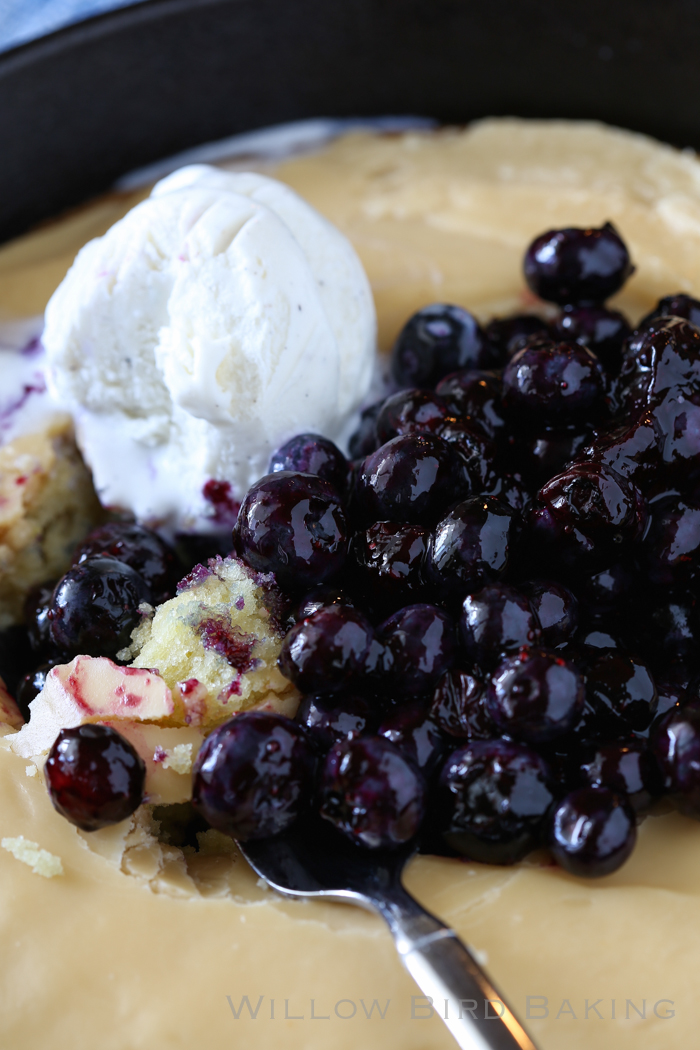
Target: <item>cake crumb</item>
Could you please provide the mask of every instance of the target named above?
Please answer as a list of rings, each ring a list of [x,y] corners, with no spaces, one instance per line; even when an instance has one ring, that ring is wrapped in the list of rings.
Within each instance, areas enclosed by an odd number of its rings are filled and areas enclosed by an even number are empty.
[[[38,772],[38,767],[33,763],[29,763],[25,768],[25,774],[29,777],[34,777]]]
[[[17,859],[31,867],[33,872],[47,878],[63,874],[61,859],[40,848],[38,844],[25,839],[23,835],[13,838],[3,838],[0,842],[0,846],[9,852]]]
[[[172,750],[165,749],[165,757],[162,763],[164,769],[172,769],[175,773],[182,774],[186,774],[190,772],[192,768],[193,758],[193,747],[192,743],[177,744]]]
[[[237,853],[237,848],[233,839],[215,829],[209,829],[203,832],[198,832],[196,836],[198,843],[200,853],[206,855],[225,855]]]

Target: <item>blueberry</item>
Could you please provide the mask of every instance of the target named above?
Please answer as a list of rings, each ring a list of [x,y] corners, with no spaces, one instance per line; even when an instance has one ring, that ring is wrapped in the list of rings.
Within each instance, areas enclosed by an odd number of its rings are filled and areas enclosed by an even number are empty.
[[[519,351],[532,337],[546,337],[550,335],[550,329],[548,323],[535,315],[515,315],[510,317],[494,319],[486,327],[485,331],[488,339],[500,353],[501,359],[505,361]]]
[[[349,606],[334,605],[321,608],[306,619],[296,624],[285,636],[278,659],[279,670],[304,693],[328,692],[340,689],[360,680],[372,670],[371,661],[375,651],[374,632],[368,620],[360,613]]]
[[[338,575],[345,565],[349,538],[346,514],[340,497],[328,482],[311,475],[283,471],[263,477],[249,489],[242,503],[233,535],[237,551],[244,562],[257,571],[274,573],[280,586],[292,590],[306,588],[329,580]]]
[[[401,331],[392,351],[392,373],[398,385],[434,387],[437,382],[450,372],[466,368],[478,369],[489,368],[498,364],[497,354],[473,315],[458,306],[437,303],[426,307],[412,316]]]
[[[568,662],[554,651],[539,648],[523,647],[518,653],[507,657],[498,666],[491,679],[487,697],[487,707],[492,719],[503,733],[514,736],[534,745],[551,741],[569,732],[580,718],[584,703],[584,687],[583,678],[574,665]]]
[[[587,669],[586,678],[587,699],[594,710],[606,724],[617,729],[618,734],[623,735],[631,730],[644,731],[650,726],[656,710],[657,692],[653,677],[647,665],[638,658],[621,652],[602,650]]]
[[[606,389],[605,375],[597,358],[589,349],[574,342],[556,342],[544,339],[531,342],[507,363],[503,376],[503,403],[506,408],[539,423],[545,420],[564,420],[567,424],[574,419],[595,416],[603,408]]]
[[[454,663],[456,652],[456,632],[452,620],[443,610],[428,604],[415,604],[404,608],[385,621],[378,631],[379,637],[386,647],[389,657],[387,663],[389,679],[396,694],[419,695],[430,691],[439,677]]]
[[[608,222],[601,228],[567,228],[549,231],[537,237],[528,248],[524,260],[524,273],[528,286],[540,298],[560,304],[601,303],[619,290],[634,270],[627,248],[612,224]]]
[[[354,842],[369,848],[395,848],[411,840],[418,832],[425,813],[426,788],[423,778],[413,764],[398,747],[383,737],[368,737],[336,743],[327,755],[322,773],[319,793],[321,816]]]
[[[608,613],[616,608],[629,594],[635,582],[635,574],[633,568],[624,562],[620,561],[613,564],[606,568],[594,573],[585,575],[580,582],[579,594],[581,599],[590,610],[595,613]]]
[[[517,461],[520,473],[533,486],[539,486],[564,469],[586,445],[590,438],[590,431],[579,425],[572,424],[567,427],[561,426],[549,426],[538,432],[534,436],[522,435],[517,440]]]
[[[321,609],[331,606],[348,606],[353,607],[353,601],[344,591],[331,585],[321,585],[314,588],[305,595],[293,611],[293,622],[290,626],[299,621],[306,619]]]
[[[269,473],[286,472],[302,473],[317,476],[328,482],[341,495],[347,486],[348,474],[348,463],[344,456],[334,443],[321,435],[310,433],[303,433],[292,438],[272,454],[269,465]]]
[[[49,671],[55,665],[55,661],[41,665],[21,679],[14,690],[14,697],[26,721],[30,719],[29,705],[44,688]]]
[[[579,621],[578,601],[570,589],[561,583],[550,580],[536,580],[526,586],[524,590],[541,628],[541,641],[546,646],[555,647],[569,640],[575,631]]]
[[[207,737],[198,754],[193,767],[193,807],[215,829],[242,840],[264,838],[285,831],[310,804],[313,786],[313,758],[304,729],[282,715],[260,712],[242,712],[226,723],[218,727]]]
[[[310,738],[321,751],[326,751],[339,740],[353,739],[369,732],[374,721],[369,705],[362,697],[344,694],[311,694],[303,697],[294,720],[307,728]]]
[[[538,844],[546,815],[553,801],[549,768],[540,756],[523,745],[504,740],[473,742],[451,754],[446,761],[441,774],[436,799],[436,818],[446,843],[457,852],[473,860],[494,864],[512,864],[521,859]]]
[[[417,768],[428,778],[437,766],[445,750],[445,743],[438,726],[426,713],[424,705],[420,702],[413,702],[394,712],[382,722],[377,732],[379,736],[389,740],[408,756]]]
[[[641,413],[631,423],[627,421],[621,425],[597,438],[581,451],[581,457],[596,461],[635,484],[644,488],[653,480],[661,466],[661,436],[657,429],[652,413],[646,411]]]
[[[437,683],[434,691],[430,710],[431,718],[443,733],[453,737],[471,739],[489,739],[498,735],[498,731],[488,711],[483,679],[478,669],[466,670],[452,668],[443,674]]]
[[[667,394],[680,388],[689,391],[697,389],[700,379],[700,330],[682,318],[661,318],[646,329],[636,334],[627,344],[620,377],[629,389],[625,396],[625,404],[629,408],[646,403],[656,404]]]
[[[581,766],[582,773],[589,784],[596,787],[604,787],[626,798],[636,813],[645,814],[662,791],[661,776],[657,765],[645,742],[637,740],[631,740],[624,743],[609,744],[601,746]]]
[[[174,595],[177,582],[180,575],[180,566],[173,550],[156,532],[136,523],[116,521],[108,523],[93,530],[78,546],[73,555],[72,563],[76,565],[98,556],[105,556],[127,564],[143,578],[152,594],[149,600],[153,604],[160,604]]]
[[[528,487],[519,473],[502,472],[496,476],[492,476],[491,483],[483,492],[483,496],[496,496],[518,513],[518,517],[522,515],[531,502],[532,496]]]
[[[504,584],[491,584],[475,594],[469,595],[464,599],[460,624],[464,646],[469,657],[481,667],[493,666],[503,653],[516,650],[522,646],[537,643],[541,633],[539,625],[528,600],[524,594],[512,587]]]
[[[29,643],[34,653],[38,655],[46,655],[52,650],[52,644],[50,636],[50,622],[48,614],[55,583],[36,585],[30,590],[24,604],[24,621],[26,625]]]
[[[436,392],[451,411],[467,425],[480,427],[491,438],[497,437],[504,429],[506,423],[502,406],[502,380],[500,374],[491,371],[465,370],[449,374],[436,385]]]
[[[44,775],[52,803],[59,813],[84,831],[92,831],[121,822],[133,813],[143,800],[145,777],[145,764],[130,742],[109,726],[87,724],[80,726],[61,730],[50,750],[44,769]]]
[[[643,533],[647,515],[646,505],[640,492],[633,484],[600,463],[575,463],[545,484],[538,493],[538,499],[561,526],[579,531],[584,535],[613,551],[621,544],[639,538]]]
[[[624,315],[617,311],[598,305],[579,306],[573,305],[565,307],[555,322],[555,333],[562,340],[572,340],[585,346],[595,354],[609,375],[618,375],[621,366],[623,345],[632,332],[630,326]]]
[[[650,744],[662,775],[664,789],[670,793],[680,811],[696,819],[700,819],[700,701],[692,699],[679,708],[672,708],[655,727],[651,735]]]
[[[358,515],[367,524],[379,521],[391,521],[421,525],[430,525],[437,521],[449,505],[469,494],[470,486],[466,466],[458,454],[447,442],[436,436],[425,434],[397,436],[366,458],[357,475],[355,487],[355,503]]]
[[[426,563],[426,577],[442,600],[461,600],[467,594],[479,590],[486,584],[496,581],[506,570],[517,533],[516,515],[512,508],[499,498],[490,496],[479,496],[467,500],[453,508],[437,525],[429,541]]]
[[[362,410],[360,417],[358,428],[349,440],[349,451],[351,459],[363,458],[376,450],[379,446],[376,433],[376,420],[385,401],[382,400]]]
[[[428,530],[421,526],[400,524],[389,522],[378,522],[365,531],[357,534],[353,539],[352,552],[361,575],[355,584],[373,607],[392,611],[415,600],[423,588],[424,566],[429,536]]]
[[[651,658],[655,657],[659,666],[667,666],[671,663],[697,666],[700,655],[700,607],[694,593],[686,592],[675,592],[653,601],[649,609],[644,608],[640,620],[640,634],[645,643],[645,652],[649,652]]]
[[[550,847],[558,864],[572,874],[584,877],[599,877],[613,873],[628,859],[635,845],[637,836],[634,812],[625,798],[604,787],[584,787],[571,792],[559,803],[553,814]]]
[[[47,615],[50,622],[49,632],[52,644],[60,651],[72,655],[81,654],[112,657],[131,643],[131,632],[141,621],[140,604],[151,600],[151,593],[143,577],[126,563],[107,556],[96,556],[83,561],[69,570],[58,582],[54,590]]]
[[[684,293],[677,293],[660,299],[655,308],[640,321],[639,328],[647,327],[651,321],[661,317],[674,316],[684,318],[696,326],[700,326],[700,301]]]
[[[644,542],[644,566],[649,579],[654,583],[663,587],[686,586],[694,581],[700,569],[700,505],[688,499],[680,499],[676,497],[656,502],[651,509],[651,518]]]
[[[440,428],[439,436],[457,451],[466,468],[470,491],[479,492],[493,483],[495,463],[497,453],[496,444],[475,426],[458,420],[448,421]]]
[[[438,433],[442,425],[451,417],[449,409],[439,396],[428,390],[414,388],[400,391],[386,399],[377,417],[376,430],[378,441],[382,444],[401,434],[420,433]]]

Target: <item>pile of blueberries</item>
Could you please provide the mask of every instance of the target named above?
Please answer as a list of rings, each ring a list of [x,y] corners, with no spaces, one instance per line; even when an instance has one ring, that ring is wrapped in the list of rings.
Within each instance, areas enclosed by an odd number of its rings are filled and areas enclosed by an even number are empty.
[[[347,460],[326,438],[298,435],[272,456],[269,474],[252,486],[243,501],[233,535],[236,554],[255,571],[273,572],[290,605],[279,666],[304,697],[295,721],[260,712],[242,713],[209,735],[195,763],[193,806],[213,826],[242,840],[282,833],[296,821],[327,821],[360,847],[389,850],[413,841],[424,850],[491,863],[512,864],[542,845],[571,873],[594,876],[612,873],[633,851],[638,819],[669,804],[700,818],[700,302],[684,294],[664,298],[633,332],[622,314],[604,305],[633,271],[627,248],[612,225],[596,229],[561,229],[538,236],[525,255],[524,271],[531,292],[558,309],[492,321],[485,329],[460,307],[438,304],[415,313],[398,336],[391,362],[396,391],[364,412]],[[51,631],[58,636],[57,588],[52,593]],[[50,760],[57,769],[68,739],[56,743]]]

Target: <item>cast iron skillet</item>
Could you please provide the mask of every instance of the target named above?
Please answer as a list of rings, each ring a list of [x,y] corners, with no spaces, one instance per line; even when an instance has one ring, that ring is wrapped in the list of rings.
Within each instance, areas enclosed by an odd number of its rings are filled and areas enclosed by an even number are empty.
[[[141,4],[90,20],[0,55],[0,240],[16,235],[33,223],[103,190],[126,171],[191,146],[253,128],[311,116],[364,116],[407,113],[458,123],[489,114],[593,118],[643,131],[679,145],[700,146],[700,0],[407,0],[148,0]]]

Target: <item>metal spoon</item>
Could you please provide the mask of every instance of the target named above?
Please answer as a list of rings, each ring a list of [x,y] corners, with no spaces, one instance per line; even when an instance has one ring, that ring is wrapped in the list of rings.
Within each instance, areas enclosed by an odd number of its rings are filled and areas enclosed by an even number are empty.
[[[415,851],[414,847],[390,852],[369,851],[345,842],[331,829],[317,822],[307,826],[298,825],[273,838],[237,843],[252,869],[276,891],[289,897],[320,898],[355,904],[380,914],[389,926],[403,965],[432,1002],[462,1050],[536,1050],[535,1044],[478,963],[454,931],[430,914],[404,888],[400,879],[405,864]]]

